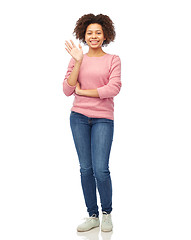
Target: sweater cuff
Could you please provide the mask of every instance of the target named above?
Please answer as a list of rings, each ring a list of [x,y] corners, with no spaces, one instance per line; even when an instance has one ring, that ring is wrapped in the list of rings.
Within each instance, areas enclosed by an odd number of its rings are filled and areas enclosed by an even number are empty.
[[[69,85],[70,84],[66,81],[68,80],[66,79],[63,84],[63,89],[66,96],[68,96],[72,95],[75,90],[76,86],[77,85],[73,86]]]
[[[73,88],[73,91],[76,87],[76,85],[72,86],[69,84],[67,80],[65,82],[68,88],[70,88],[72,90]]]
[[[105,91],[104,86],[102,87],[97,88],[98,94],[100,99],[104,99],[105,97]]]

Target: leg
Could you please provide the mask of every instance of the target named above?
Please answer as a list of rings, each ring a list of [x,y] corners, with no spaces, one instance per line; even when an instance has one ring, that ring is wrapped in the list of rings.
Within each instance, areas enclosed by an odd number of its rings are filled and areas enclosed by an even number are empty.
[[[89,216],[92,216],[94,214],[99,215],[98,212],[97,200],[96,193],[96,187],[95,178],[93,174],[92,164],[91,151],[91,127],[88,123],[88,118],[84,115],[72,112],[70,116],[70,123],[74,141],[78,156],[80,164],[81,179],[81,183],[82,187],[87,210],[89,212]]]
[[[96,180],[101,202],[102,210],[104,212],[110,213],[112,210],[112,186],[109,168],[109,159],[111,147],[113,139],[113,132],[114,128],[113,121],[108,119],[96,119],[94,124],[92,126],[91,144],[92,154],[92,158],[93,168]]]

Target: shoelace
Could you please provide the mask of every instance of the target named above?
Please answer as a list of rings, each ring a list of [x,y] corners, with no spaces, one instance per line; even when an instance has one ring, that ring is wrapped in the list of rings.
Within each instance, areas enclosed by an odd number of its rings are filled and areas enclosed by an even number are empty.
[[[103,212],[104,219],[102,220],[105,222],[109,223],[110,221],[109,215],[110,216],[107,212]]]
[[[96,219],[97,218],[95,214],[92,215],[92,216],[85,218],[84,219],[84,220],[89,221],[93,220],[91,219]]]

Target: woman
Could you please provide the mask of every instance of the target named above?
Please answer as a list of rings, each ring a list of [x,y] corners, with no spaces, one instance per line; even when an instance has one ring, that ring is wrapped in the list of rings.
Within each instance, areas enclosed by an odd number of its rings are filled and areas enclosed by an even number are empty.
[[[112,186],[109,168],[109,157],[113,138],[114,120],[114,105],[113,98],[119,93],[121,86],[121,67],[120,58],[115,55],[108,54],[103,51],[102,46],[106,45],[115,40],[115,30],[112,20],[106,15],[101,15],[88,14],[82,16],[76,23],[74,31],[75,37],[90,47],[88,53],[83,54],[82,46],[79,43],[79,48],[76,47],[72,40],[65,42],[67,52],[72,56],[68,68],[63,84],[63,91],[68,97],[74,93],[75,97],[71,111],[70,119],[70,123],[73,137],[80,164],[81,182],[85,201],[89,217],[86,221],[77,227],[77,231],[87,231],[100,225],[96,193],[96,186],[100,196],[102,211],[102,216],[101,231],[111,231],[113,227],[111,218],[112,204]]]

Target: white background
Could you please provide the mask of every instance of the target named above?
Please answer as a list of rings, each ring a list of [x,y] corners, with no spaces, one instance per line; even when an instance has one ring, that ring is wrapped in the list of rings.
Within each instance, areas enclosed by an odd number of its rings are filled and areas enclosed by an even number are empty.
[[[191,230],[191,129],[191,18],[189,1],[167,0],[91,1],[45,1],[41,0],[25,1],[4,1],[0,5],[0,172],[0,239],[33,239],[37,240],[48,239],[130,239],[191,239]],[[72,39],[78,44],[72,33],[78,18],[87,13],[101,13],[109,15],[115,24],[117,36],[116,41],[103,50],[109,53],[119,55],[122,62],[122,88],[120,93],[115,99],[115,133],[110,162],[110,167],[113,183],[113,213],[114,231],[112,235],[103,236],[100,232],[95,236],[76,235],[76,227],[82,217],[87,216],[80,184],[79,166],[69,126],[69,116],[74,96],[67,98],[62,91],[62,84],[67,68],[71,56],[65,51],[64,41]],[[88,49],[83,47],[85,53]]]

